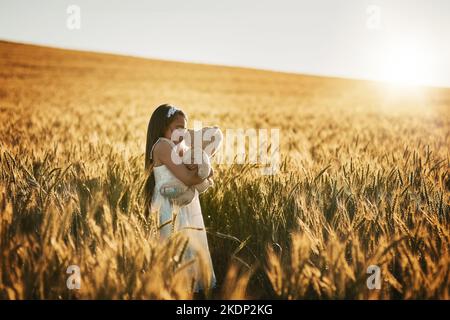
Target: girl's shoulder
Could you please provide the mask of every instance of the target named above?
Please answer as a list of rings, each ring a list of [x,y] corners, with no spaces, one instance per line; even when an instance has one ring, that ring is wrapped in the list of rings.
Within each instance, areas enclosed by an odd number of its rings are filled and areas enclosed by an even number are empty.
[[[175,144],[169,139],[160,137],[155,143],[153,147],[153,153],[164,150],[171,149],[175,147]]]
[[[160,138],[154,143],[151,153],[152,151],[152,158],[158,162],[159,158],[160,158],[166,154],[170,154],[170,153],[175,146],[175,144],[170,140],[166,138]]]
[[[173,141],[169,139],[164,137],[160,137],[160,139],[159,137],[155,144],[157,144],[163,142],[167,143],[168,144],[173,147],[174,146],[175,146],[174,142]]]

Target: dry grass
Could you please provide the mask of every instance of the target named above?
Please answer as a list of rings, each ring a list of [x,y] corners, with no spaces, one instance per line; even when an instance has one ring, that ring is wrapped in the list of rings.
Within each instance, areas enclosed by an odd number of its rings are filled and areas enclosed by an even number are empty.
[[[153,223],[142,215],[143,156],[147,121],[154,107],[164,102],[171,102],[183,107],[192,120],[201,120],[205,125],[217,124],[224,128],[280,128],[283,165],[278,176],[261,176],[251,164],[217,167],[216,186],[201,198],[214,266],[221,289],[213,295],[225,298],[347,298],[351,299],[404,298],[430,298],[449,299],[450,277],[450,178],[449,174],[450,90],[428,89],[400,92],[389,90],[376,83],[304,76],[244,69],[176,63],[52,49],[0,42],[0,299],[43,298],[172,299],[193,297],[185,289],[188,285],[181,259],[185,239],[176,237],[164,245],[155,240]],[[368,265],[380,265],[383,280],[381,290],[369,290],[366,285]],[[66,268],[73,263],[81,267],[82,285],[81,290],[68,290]]]

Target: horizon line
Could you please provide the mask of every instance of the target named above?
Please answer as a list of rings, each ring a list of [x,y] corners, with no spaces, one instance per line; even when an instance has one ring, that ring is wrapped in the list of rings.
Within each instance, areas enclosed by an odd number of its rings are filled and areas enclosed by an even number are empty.
[[[253,66],[217,63],[211,62],[205,62],[194,60],[174,60],[161,57],[144,55],[138,54],[126,53],[115,51],[98,51],[94,49],[88,49],[81,47],[63,47],[51,44],[23,41],[14,39],[0,38],[0,42],[49,48],[54,49],[100,54],[134,58],[157,61],[200,65],[218,67],[234,68],[276,73],[300,76],[324,78],[339,80],[356,81],[370,82],[374,84],[388,86],[398,86],[397,84],[378,79],[359,77],[361,78],[336,74],[310,73],[306,72],[281,69],[264,68]],[[450,89],[450,85],[422,84],[399,84],[407,88],[419,88],[442,89]]]

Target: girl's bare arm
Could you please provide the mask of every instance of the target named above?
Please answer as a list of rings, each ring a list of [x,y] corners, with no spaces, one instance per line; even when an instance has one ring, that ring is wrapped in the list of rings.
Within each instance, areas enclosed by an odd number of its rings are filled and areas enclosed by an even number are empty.
[[[174,175],[177,178],[187,186],[195,185],[201,183],[203,180],[197,175],[197,171],[189,170],[186,165],[182,163],[178,164],[174,163],[172,157],[172,147],[168,143],[160,142],[155,145],[153,153],[156,161],[160,163],[167,166],[167,167]]]

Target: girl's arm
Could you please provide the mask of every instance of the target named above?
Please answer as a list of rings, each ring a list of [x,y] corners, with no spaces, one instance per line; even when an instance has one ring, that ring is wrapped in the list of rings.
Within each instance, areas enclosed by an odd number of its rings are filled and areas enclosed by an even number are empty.
[[[172,159],[172,147],[167,143],[160,143],[162,142],[156,144],[153,153],[154,157],[158,159],[160,163],[167,166],[167,167],[174,175],[177,178],[187,186],[195,185],[200,183],[204,180],[197,175],[197,171],[193,171],[188,169],[183,163],[175,164]]]

